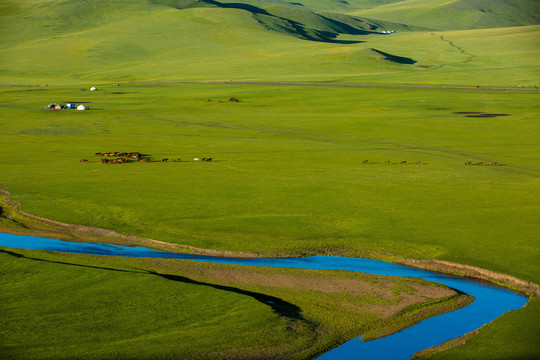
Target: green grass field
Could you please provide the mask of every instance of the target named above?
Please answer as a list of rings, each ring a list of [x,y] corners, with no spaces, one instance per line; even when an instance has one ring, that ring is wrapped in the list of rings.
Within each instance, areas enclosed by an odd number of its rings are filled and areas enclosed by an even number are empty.
[[[513,91],[355,88],[338,86],[300,86],[212,84],[134,84],[117,87],[104,85],[96,92],[80,92],[78,87],[10,87],[2,89],[3,135],[1,166],[4,172],[3,186],[11,191],[13,200],[22,202],[24,211],[60,221],[112,229],[124,234],[219,250],[253,252],[268,255],[337,254],[392,259],[401,258],[438,258],[482,267],[538,282],[537,246],[538,172],[537,124],[533,123],[536,93]],[[141,151],[156,160],[149,163],[101,164],[94,153],[108,151]],[[52,111],[42,110],[49,102],[84,102],[91,110],[84,112],[74,110]],[[462,111],[509,115],[487,118],[468,117]],[[195,162],[194,157],[213,157],[213,162]],[[182,162],[162,162],[161,158],[182,158]],[[503,318],[501,327],[512,327],[516,324]],[[520,311],[536,314],[534,306]],[[234,95],[240,103],[224,101]]]
[[[158,85],[106,86],[97,92],[79,92],[79,88],[3,88],[2,105],[6,112],[2,125],[4,136],[2,166],[5,170],[4,185],[27,212],[65,222],[114,229],[122,233],[206,248],[274,254],[335,253],[361,254],[374,253],[420,258],[440,258],[477,265],[538,282],[534,251],[518,251],[534,247],[534,235],[539,229],[534,219],[538,196],[537,124],[533,121],[536,93],[477,91],[473,98],[470,91],[410,89],[374,89],[331,87],[299,87],[264,85]],[[93,153],[110,151],[140,151],[159,161],[106,166]],[[48,102],[72,101],[87,103],[91,111],[43,111]],[[465,117],[463,110],[510,115],[490,118]],[[498,162],[500,166],[463,165],[468,161]],[[213,157],[214,162],[193,162],[194,157]],[[216,102],[233,96],[242,100],[238,103]],[[185,161],[161,163],[161,158],[179,158]],[[510,262],[507,253],[516,253]]]
[[[447,260],[505,273],[536,283],[540,282],[538,259],[540,163],[538,108],[540,18],[537,1],[388,0],[304,1],[295,4],[278,0],[243,0],[232,2],[173,0],[79,1],[7,0],[0,2],[0,83],[37,86],[0,86],[0,187],[10,191],[12,200],[22,203],[22,211],[59,221],[115,230],[120,233],[214,250],[256,253],[267,256],[300,256],[310,254],[336,254],[392,260],[406,258]],[[536,299],[524,309],[504,316],[483,329],[464,346],[441,353],[439,357],[531,358],[540,353],[535,336],[538,315]],[[224,300],[195,311],[211,320],[195,330],[214,339],[233,315],[251,319],[239,331],[250,332],[262,322],[271,323],[257,337],[288,325],[264,306],[241,312],[252,306],[240,296],[220,319],[212,313]],[[45,286],[69,287],[76,282],[65,277],[71,266],[22,260],[5,262],[5,280],[23,271],[34,276],[11,289],[21,297],[50,271],[56,275]],[[67,333],[59,330],[49,358],[75,351],[110,358],[117,347],[125,356],[137,353],[130,340],[119,339],[94,353],[84,335],[68,349],[61,349]],[[314,344],[308,325],[296,344],[283,349],[284,332],[268,338],[267,348],[306,359],[342,336]],[[123,281],[159,292],[169,283],[146,280],[146,275],[98,270],[105,283],[92,285],[97,293]],[[149,163],[101,164],[95,152],[139,151],[156,160]],[[183,313],[205,298],[221,296],[222,290],[198,287]],[[86,104],[90,111],[44,110],[48,103]],[[248,356],[250,350],[232,350],[224,343],[216,345],[214,358],[227,354]],[[159,347],[178,343],[184,353],[191,343],[168,338],[165,330],[160,334]],[[0,230],[19,231],[22,227],[4,219],[13,211],[3,207]],[[249,84],[240,82],[315,82],[320,85]],[[65,297],[88,298],[91,293],[77,287]],[[60,307],[48,324],[67,322]],[[311,310],[314,317],[329,326],[323,310]],[[128,316],[127,327],[149,317]],[[155,355],[159,345],[151,345],[142,357]],[[178,325],[170,319],[159,324],[166,330]],[[83,279],[99,269],[80,268]],[[255,345],[259,338],[254,336],[238,347]],[[18,309],[23,312],[36,305],[29,300]],[[91,334],[93,323],[83,316],[77,326],[87,323]],[[108,326],[105,314],[94,326]],[[180,83],[188,81],[220,81],[225,83]],[[353,83],[377,84],[386,86],[349,86]],[[33,355],[39,358],[43,348],[37,345]],[[434,88],[404,87],[400,85],[439,86]],[[179,162],[161,162],[162,158],[183,159]],[[192,161],[196,158],[214,158],[211,162]],[[96,85],[99,91],[79,91]],[[442,88],[465,85],[471,89]],[[45,296],[54,307],[58,300]],[[97,301],[89,306],[102,311]],[[380,31],[398,30],[388,36]],[[174,294],[166,291],[161,301]],[[234,96],[239,103],[225,101]]]

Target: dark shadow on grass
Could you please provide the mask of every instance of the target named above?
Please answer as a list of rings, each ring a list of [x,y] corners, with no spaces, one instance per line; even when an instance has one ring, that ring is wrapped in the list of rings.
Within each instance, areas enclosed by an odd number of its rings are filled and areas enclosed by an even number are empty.
[[[213,7],[229,9],[236,9],[245,11],[250,13],[253,18],[267,29],[297,37],[304,40],[342,44],[357,44],[364,41],[337,40],[335,39],[339,34],[335,32],[325,31],[307,27],[303,24],[288,18],[275,15],[262,8],[247,3],[222,2],[214,0],[202,0],[191,3],[172,7],[179,9],[178,10],[195,7]],[[370,33],[355,28],[347,24],[329,18],[321,17],[325,20],[344,29],[344,33],[349,34],[359,34]],[[268,23],[268,19],[274,19]]]
[[[342,29],[343,30],[339,33],[353,35],[367,35],[372,34],[375,32],[362,29],[359,29],[352,26],[346,23],[330,18],[329,17],[320,15],[323,19],[338,27]]]
[[[406,57],[399,56],[391,54],[372,48],[371,50],[381,55],[382,55],[381,60],[387,60],[401,64],[405,64],[409,65],[414,64],[418,62],[413,59]]]
[[[13,256],[17,258],[23,258],[23,259],[39,261],[49,263],[64,265],[69,265],[78,267],[82,267],[103,270],[114,271],[118,272],[137,273],[143,273],[147,274],[147,271],[139,271],[125,270],[103,267],[95,266],[79,264],[70,263],[66,262],[56,261],[49,260],[37,258],[25,256],[25,255],[10,251],[2,249],[0,249],[0,253],[2,253]]]
[[[63,265],[68,265],[87,268],[119,272],[143,274],[154,275],[172,281],[195,285],[206,286],[219,290],[231,292],[251,297],[260,302],[272,308],[278,315],[295,320],[303,320],[300,307],[285,301],[279,298],[264,294],[241,289],[234,287],[202,282],[178,275],[162,274],[154,271],[138,270],[140,271],[118,269],[96,266],[70,263],[66,262],[48,260],[26,256],[22,254],[11,251],[0,249],[0,254],[6,254],[21,259],[25,259]]]
[[[262,303],[271,307],[275,312],[281,316],[296,320],[303,319],[300,308],[295,305],[276,297],[228,286],[202,282],[191,279],[181,276],[156,273],[152,273],[168,280],[190,284],[197,285],[208,286],[217,289],[237,293],[237,294],[249,296]]]

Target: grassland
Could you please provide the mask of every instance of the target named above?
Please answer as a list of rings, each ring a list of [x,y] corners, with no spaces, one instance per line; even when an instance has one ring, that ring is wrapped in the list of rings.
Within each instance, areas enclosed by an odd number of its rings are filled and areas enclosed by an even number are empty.
[[[292,87],[233,85],[155,85],[105,87],[99,92],[79,92],[79,88],[4,88],[3,104],[8,112],[2,123],[4,137],[2,166],[5,170],[4,185],[29,213],[66,222],[113,229],[123,233],[206,248],[268,254],[347,253],[361,255],[370,252],[417,258],[442,258],[484,267],[535,281],[534,251],[519,251],[510,263],[505,254],[534,246],[531,241],[538,229],[534,218],[538,181],[535,139],[538,132],[533,105],[537,93],[477,92],[451,90],[399,89],[354,89],[339,87]],[[154,158],[182,158],[181,163],[139,163],[105,167],[93,153],[107,151],[140,151]],[[48,102],[71,101],[88,103],[92,111],[42,111]],[[466,117],[461,110],[511,114],[493,118]],[[470,161],[499,162],[507,166],[464,166]],[[213,163],[193,162],[194,157],[214,157]],[[232,96],[239,98],[241,103],[218,103]],[[402,166],[395,164],[406,160],[413,164]],[[79,163],[81,158],[90,158],[90,163]]]
[[[474,265],[538,282],[537,246],[538,172],[537,124],[535,120],[535,92],[411,88],[407,89],[229,84],[146,84],[100,85],[98,92],[79,92],[80,86],[2,87],[2,150],[3,187],[11,191],[13,200],[23,203],[23,211],[60,221],[112,229],[124,234],[218,250],[250,252],[268,255],[343,254],[387,259],[410,258],[436,258]],[[140,151],[157,160],[149,163],[101,164],[94,153],[107,151]],[[83,102],[91,108],[87,112],[42,110],[49,102]],[[507,114],[490,118],[467,117],[462,111]],[[500,328],[516,329],[511,316],[499,320]],[[520,312],[533,319],[538,315],[533,304]],[[513,339],[502,333],[493,341],[502,344]],[[534,341],[526,336],[519,337],[524,342],[536,353]],[[213,157],[213,162],[194,162],[193,157]],[[182,162],[161,162],[161,158],[182,158]],[[487,165],[464,165],[465,161],[483,162]],[[230,96],[240,99],[239,103],[225,102]]]
[[[483,90],[488,87],[534,90],[540,83],[538,64],[540,30],[537,1],[484,1],[304,0],[301,5],[278,0],[241,0],[233,2],[174,0],[79,1],[7,0],[0,2],[0,83],[40,86],[0,86],[0,187],[9,190],[25,212],[68,223],[112,229],[120,233],[220,251],[249,252],[269,256],[319,254],[337,254],[393,260],[404,258],[447,260],[481,267],[539,283],[538,247],[539,157],[538,91]],[[176,296],[170,281],[139,274],[57,264],[59,255],[20,252],[47,262],[4,254],[7,280],[18,272],[32,274],[32,280],[9,284],[14,294],[24,294],[42,281],[41,293],[74,287],[62,297],[85,300],[103,291],[116,298],[113,287],[121,283],[138,284],[132,297],[146,300],[133,308],[142,309],[153,303],[143,288],[165,291],[159,305]],[[483,329],[464,346],[438,355],[442,357],[532,358],[540,353],[537,342],[538,300],[532,300],[525,309],[506,315]],[[291,323],[260,305],[250,310],[253,304],[238,294],[227,294],[229,301],[216,300],[209,306],[229,306],[221,318],[203,323],[192,333],[208,336],[216,348],[215,358],[227,353],[248,356],[249,350],[232,350],[215,339],[229,321],[241,323],[239,332],[262,331],[245,341],[255,344],[273,330],[287,328]],[[334,323],[313,307],[309,315],[333,329],[343,326],[343,333],[320,340],[310,324],[269,336],[263,346],[285,356],[304,352],[306,358],[353,333],[368,331]],[[222,295],[222,289],[194,284],[174,284],[193,295],[183,309],[212,320],[215,309],[200,307],[200,300]],[[104,165],[93,154],[108,151],[141,151],[156,162]],[[110,329],[99,298],[89,306],[102,314],[96,323],[84,316],[80,323],[118,334],[151,315],[127,316],[125,328]],[[118,346],[134,355],[133,342],[121,337],[91,355],[110,358]],[[55,311],[48,323],[51,329],[76,313],[45,295]],[[131,334],[149,345],[152,333],[159,337],[159,346],[184,345],[153,328],[146,334]],[[91,111],[45,111],[48,102],[87,104]],[[469,86],[475,89],[392,87],[354,87],[349,84]],[[233,81],[285,82],[308,81],[322,85],[239,84]],[[0,216],[0,230],[13,232],[29,230]],[[48,347],[51,357],[70,351],[95,351],[86,346],[63,349]],[[76,268],[90,289],[86,290],[66,273]],[[125,270],[130,266],[148,270],[140,263],[123,264],[119,269],[109,263],[103,267]],[[169,318],[158,323],[166,330],[180,325]],[[473,117],[463,111],[504,115],[492,117]],[[94,266],[89,258],[70,257],[70,261]],[[291,348],[283,345],[284,335],[298,339]],[[302,308],[310,309],[312,296],[303,294]],[[30,298],[17,310],[23,312],[36,305]],[[174,83],[185,81],[225,81],[221,84]],[[65,331],[54,333],[59,345],[67,340]],[[213,162],[194,162],[195,157],[213,157]],[[196,280],[225,284],[219,277]],[[154,356],[156,344],[140,356]],[[161,162],[161,158],[182,158],[181,162]],[[35,354],[44,349],[35,336]],[[174,276],[193,276],[184,268]],[[381,30],[398,30],[392,35],[380,35]],[[98,92],[79,91],[97,85]],[[240,99],[239,103],[225,102],[230,96]],[[89,280],[97,275],[104,283]],[[15,215],[3,208],[3,216]]]
[[[534,24],[538,24],[540,9],[538,3],[533,0],[492,0],[488,1],[480,0],[459,0],[455,1],[439,0],[426,1],[422,0],[406,0],[408,1],[395,2],[372,8],[359,10],[352,12],[357,15],[392,21],[398,21],[413,25],[437,29],[451,29],[508,27]]]

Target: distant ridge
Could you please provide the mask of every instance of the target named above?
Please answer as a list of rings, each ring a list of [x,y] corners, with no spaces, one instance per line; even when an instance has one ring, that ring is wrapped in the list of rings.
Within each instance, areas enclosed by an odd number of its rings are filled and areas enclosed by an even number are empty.
[[[435,29],[446,30],[492,28],[509,27],[540,24],[540,1],[536,0],[435,0],[428,1],[423,0],[405,0],[364,10],[356,11],[352,13],[359,16],[365,16]]]
[[[0,56],[2,63],[0,78],[2,84],[69,83],[84,81],[183,80],[326,81],[349,82],[499,86],[537,86],[537,48],[539,25],[504,27],[509,21],[521,23],[538,21],[536,0],[471,0],[467,2],[460,0],[295,0],[290,2],[282,0],[124,0],[120,1],[94,0],[3,0],[0,4]],[[467,29],[488,20],[492,28],[440,33],[436,29],[457,21],[456,27]],[[388,17],[399,16],[399,21],[391,21]],[[451,6],[461,10],[448,13]],[[415,23],[413,17],[421,19],[423,24]],[[482,17],[470,19],[479,12]]]

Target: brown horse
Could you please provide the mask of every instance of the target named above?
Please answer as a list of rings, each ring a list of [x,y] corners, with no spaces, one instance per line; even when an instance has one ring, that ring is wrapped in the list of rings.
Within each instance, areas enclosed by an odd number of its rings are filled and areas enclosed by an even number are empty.
[[[466,164],[464,165],[471,165],[471,162],[469,161],[464,163]]]
[[[368,160],[364,160],[363,163],[363,164],[367,164],[368,162]]]
[[[400,165],[401,163],[402,165],[407,163],[407,161],[401,161]]]

